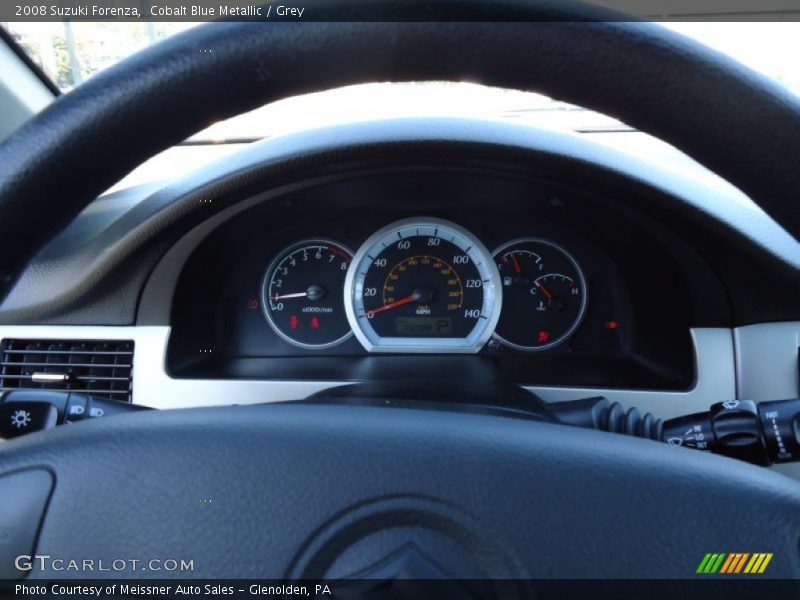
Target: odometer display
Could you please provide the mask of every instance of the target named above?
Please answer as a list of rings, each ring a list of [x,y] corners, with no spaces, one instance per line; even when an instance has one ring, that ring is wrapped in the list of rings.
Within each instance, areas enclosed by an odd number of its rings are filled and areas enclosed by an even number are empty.
[[[439,317],[395,317],[396,333],[403,336],[429,336],[444,336],[452,334],[452,319]]]
[[[477,352],[489,338],[497,320],[500,308],[500,282],[488,251],[472,234],[450,222],[434,219],[411,219],[393,223],[370,237],[356,254],[345,283],[346,305],[349,320],[358,339],[369,351],[420,352],[448,351],[455,352]]]

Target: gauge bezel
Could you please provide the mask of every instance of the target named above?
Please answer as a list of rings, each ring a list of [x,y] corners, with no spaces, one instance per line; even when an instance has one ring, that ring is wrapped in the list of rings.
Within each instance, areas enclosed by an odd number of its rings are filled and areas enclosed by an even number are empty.
[[[430,217],[414,217],[394,221],[372,234],[357,250],[348,270],[345,282],[345,311],[353,333],[368,352],[407,353],[453,353],[466,354],[479,352],[491,338],[499,318],[502,305],[502,293],[500,277],[492,256],[482,242],[468,230],[448,220]],[[484,285],[482,312],[487,308],[489,312],[482,329],[475,335],[478,323],[468,337],[462,338],[433,338],[385,337],[378,335],[372,327],[370,332],[364,331],[356,314],[356,298],[361,292],[366,274],[360,267],[370,251],[380,242],[406,228],[431,228],[451,233],[469,244],[465,247],[448,240],[467,254],[479,270],[482,264],[490,265],[485,270],[490,283]]]
[[[349,247],[335,240],[323,238],[310,238],[295,242],[281,249],[269,264],[262,278],[261,287],[261,298],[262,312],[271,328],[280,338],[296,347],[311,350],[318,350],[330,348],[340,345],[353,336],[352,326],[348,317],[349,331],[343,336],[333,341],[322,344],[310,344],[293,339],[282,331],[273,320],[269,306],[269,300],[266,294],[268,282],[270,275],[286,256],[302,247],[317,244],[332,245],[350,254],[350,266],[352,266],[354,258],[354,253]],[[345,315],[347,306],[345,302]],[[335,295],[335,291],[330,292]]]
[[[497,256],[508,248],[521,243],[536,243],[549,246],[562,253],[572,265],[578,277],[582,289],[581,304],[578,315],[568,330],[557,339],[542,346],[525,346],[508,341],[495,330],[493,337],[507,347],[526,352],[537,352],[547,350],[559,346],[568,340],[575,332],[581,324],[586,313],[588,302],[588,288],[583,270],[572,254],[559,244],[547,239],[535,237],[521,237],[509,241],[497,247],[492,253],[493,265],[497,265]]]

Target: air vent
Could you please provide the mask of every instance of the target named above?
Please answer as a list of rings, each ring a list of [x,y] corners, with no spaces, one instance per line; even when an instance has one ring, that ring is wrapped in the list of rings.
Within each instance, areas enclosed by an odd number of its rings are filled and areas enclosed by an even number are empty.
[[[132,372],[134,342],[117,340],[107,341],[96,340],[76,341],[52,340],[17,340],[5,339],[0,347],[0,390],[39,389],[54,391],[80,391],[110,399],[131,402]]]

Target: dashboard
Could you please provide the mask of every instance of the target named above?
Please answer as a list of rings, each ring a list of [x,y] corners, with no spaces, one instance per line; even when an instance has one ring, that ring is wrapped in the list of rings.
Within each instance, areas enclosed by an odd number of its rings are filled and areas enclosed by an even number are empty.
[[[724,182],[662,168],[572,136],[505,123],[442,119],[419,119],[347,124],[258,142],[163,187],[156,184],[109,194],[97,200],[37,257],[14,284],[0,308],[1,339],[76,340],[122,340],[135,344],[132,401],[159,408],[295,400],[347,382],[455,381],[520,384],[549,402],[599,395],[666,416],[698,411],[723,397],[785,398],[796,393],[798,283],[789,235]]]
[[[298,400],[350,382],[373,382],[396,389],[426,382],[457,382],[476,403],[498,384],[520,384],[547,403],[599,396],[667,418],[700,411],[723,398],[774,400],[797,396],[798,296],[796,242],[736,190],[720,181],[687,172],[678,173],[573,136],[504,123],[442,119],[408,119],[349,124],[264,140],[168,184],[137,187],[100,197],[31,261],[0,304],[0,339],[67,344],[126,343],[135,349],[129,390],[134,403],[164,409]],[[320,272],[301,266],[303,254]]]
[[[183,265],[172,304],[168,367],[174,377],[285,379],[349,381],[454,377],[541,383],[684,390],[693,385],[695,375],[690,328],[712,323],[727,311],[724,295],[702,259],[688,246],[657,223],[636,218],[609,199],[541,179],[473,169],[416,169],[342,174],[333,181],[310,182],[301,189],[237,212],[204,236]],[[675,290],[692,290],[695,279],[704,280],[705,297]]]

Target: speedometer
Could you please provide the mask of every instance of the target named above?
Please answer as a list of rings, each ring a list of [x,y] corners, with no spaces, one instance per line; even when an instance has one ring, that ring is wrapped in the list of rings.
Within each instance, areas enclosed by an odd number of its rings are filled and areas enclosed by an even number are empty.
[[[501,288],[499,275],[489,252],[475,236],[454,223],[434,218],[415,218],[396,221],[372,235],[355,254],[345,281],[345,306],[349,322],[356,336],[368,351],[401,352],[448,352],[471,353],[479,351],[491,335],[499,317],[501,305]]]

